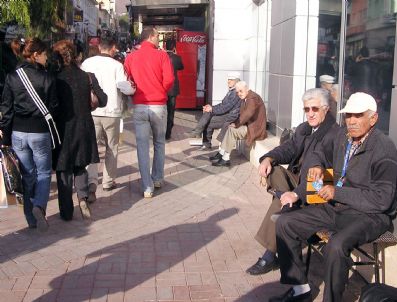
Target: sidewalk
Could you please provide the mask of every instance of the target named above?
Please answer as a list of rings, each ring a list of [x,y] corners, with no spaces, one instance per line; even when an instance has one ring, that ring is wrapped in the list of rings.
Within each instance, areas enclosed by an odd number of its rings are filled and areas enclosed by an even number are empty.
[[[22,209],[15,207],[0,210],[0,301],[69,301],[73,302],[88,301],[178,301],[223,302],[267,301],[269,297],[282,293],[288,288],[279,284],[279,270],[260,276],[250,276],[245,273],[245,269],[254,263],[264,250],[253,238],[271,200],[269,194],[260,186],[257,170],[244,157],[232,152],[232,168],[212,167],[208,159],[210,152],[199,151],[197,147],[190,147],[183,133],[195,125],[194,115],[200,113],[191,111],[180,112],[176,114],[172,140],[166,146],[165,186],[157,191],[153,199],[143,199],[140,187],[140,180],[131,121],[125,120],[124,144],[120,147],[118,189],[105,193],[99,185],[97,193],[98,201],[91,206],[93,218],[91,222],[83,221],[76,203],[74,217],[71,222],[64,222],[59,217],[54,177],[48,211],[49,231],[43,234],[27,229]],[[352,275],[344,301],[357,301],[360,288],[364,284],[359,277]],[[313,256],[310,277],[317,287],[322,283],[321,259]],[[322,286],[314,290],[318,301],[322,300]]]

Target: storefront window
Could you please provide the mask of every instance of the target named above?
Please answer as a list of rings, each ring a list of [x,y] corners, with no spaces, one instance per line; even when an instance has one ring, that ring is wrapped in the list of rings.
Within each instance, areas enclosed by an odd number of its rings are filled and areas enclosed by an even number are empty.
[[[382,130],[385,134],[389,134],[389,126],[393,79],[394,51],[395,43],[396,21],[397,1],[393,0],[353,0],[346,2],[347,8],[347,15],[345,53],[344,72],[343,99],[346,100],[353,92],[364,92],[372,95],[377,100],[379,117],[377,127]]]
[[[341,24],[342,0],[325,0],[320,2],[318,38],[317,60],[316,83],[316,87],[321,87],[330,91],[332,97],[331,98],[330,109],[332,114],[336,117],[337,107],[337,101],[339,98],[339,88],[338,84],[340,41]]]

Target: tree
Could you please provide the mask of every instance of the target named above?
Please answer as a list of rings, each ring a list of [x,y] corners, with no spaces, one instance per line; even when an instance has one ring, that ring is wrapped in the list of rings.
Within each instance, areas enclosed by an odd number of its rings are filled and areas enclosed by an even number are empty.
[[[15,22],[27,29],[30,27],[30,18],[29,11],[30,7],[29,0],[10,0],[6,1],[0,1],[0,27],[10,22]]]
[[[11,22],[15,22],[24,27],[26,29],[28,36],[37,36],[41,38],[48,38],[52,32],[61,30],[65,28],[64,18],[66,10],[72,9],[72,3],[68,0],[13,0],[3,1],[0,1],[0,25],[4,25]]]

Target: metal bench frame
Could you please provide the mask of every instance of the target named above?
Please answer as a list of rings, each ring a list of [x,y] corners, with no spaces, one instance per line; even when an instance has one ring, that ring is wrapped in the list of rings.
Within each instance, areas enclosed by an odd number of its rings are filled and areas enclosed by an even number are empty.
[[[381,263],[379,260],[380,249],[379,248],[379,244],[384,245],[397,245],[397,239],[391,232],[387,231],[372,242],[372,255],[360,247],[356,247],[355,250],[359,252],[367,258],[368,258],[368,261],[354,261],[352,266],[356,266],[373,265],[374,269],[375,282],[378,283],[380,282],[380,276],[379,272],[381,267]],[[330,237],[330,234],[326,232],[318,232],[317,235],[320,239],[320,241],[316,243],[309,243],[306,258],[306,275],[308,275],[309,268],[311,255],[313,250],[320,254],[321,256],[323,255],[322,250],[327,243]]]

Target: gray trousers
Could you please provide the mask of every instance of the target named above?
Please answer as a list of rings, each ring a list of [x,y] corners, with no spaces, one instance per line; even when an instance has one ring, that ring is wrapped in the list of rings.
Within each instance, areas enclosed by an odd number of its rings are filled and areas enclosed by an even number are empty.
[[[276,254],[277,249],[276,244],[276,238],[275,223],[270,219],[272,215],[281,210],[281,201],[277,197],[273,197],[272,202],[255,237],[258,242],[268,250]],[[291,191],[297,186],[298,180],[298,175],[294,174],[288,170],[281,166],[274,166],[270,174],[267,178],[267,189],[274,189],[283,192]]]
[[[229,113],[222,115],[214,115],[209,112],[204,112],[198,123],[195,128],[196,133],[203,133],[203,142],[211,144],[212,136],[215,129],[222,129],[227,128],[229,124],[233,122],[230,114]],[[223,136],[218,135],[217,140],[221,142],[223,138]]]

